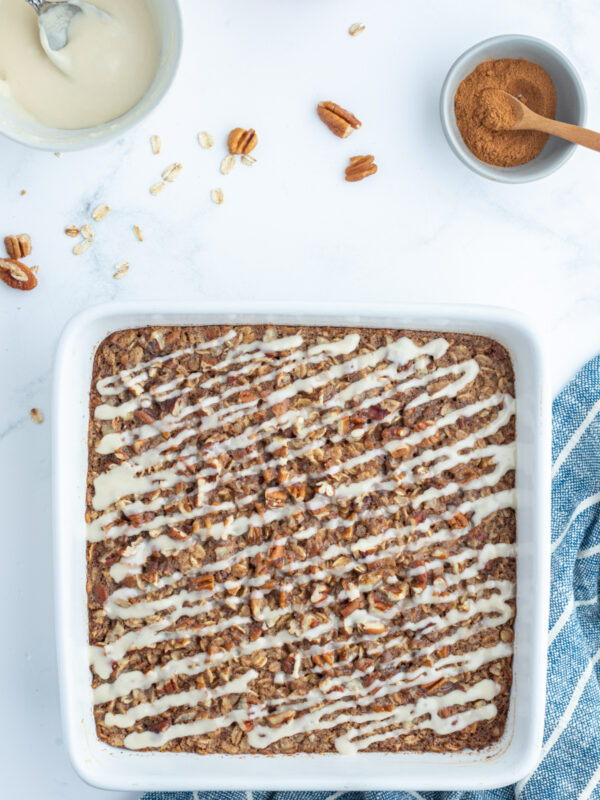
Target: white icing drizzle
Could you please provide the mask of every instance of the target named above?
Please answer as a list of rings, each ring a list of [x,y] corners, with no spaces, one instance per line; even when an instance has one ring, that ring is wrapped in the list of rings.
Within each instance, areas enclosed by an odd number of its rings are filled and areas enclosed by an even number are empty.
[[[186,571],[164,576],[144,588],[118,587],[103,606],[110,619],[144,622],[103,645],[90,647],[90,664],[102,682],[93,690],[96,705],[126,699],[132,692],[149,690],[174,676],[201,676],[207,669],[305,640],[310,645],[298,655],[293,674],[277,673],[275,683],[291,683],[303,669],[327,674],[318,687],[302,695],[291,693],[248,708],[244,703],[225,714],[173,724],[165,730],[128,733],[123,743],[130,749],[158,747],[180,737],[205,734],[252,720],[247,742],[259,750],[289,736],[351,724],[335,741],[339,753],[354,753],[375,743],[426,728],[445,736],[497,715],[493,700],[503,687],[487,679],[461,690],[427,696],[389,711],[377,710],[378,701],[395,692],[476,671],[485,664],[512,656],[512,644],[503,642],[447,656],[438,653],[485,630],[503,625],[514,616],[514,583],[480,578],[490,561],[515,557],[515,545],[486,543],[481,549],[464,546],[450,556],[446,552],[491,514],[515,506],[515,490],[492,491],[515,464],[515,445],[485,442],[509,423],[515,412],[514,397],[499,393],[428,420],[426,428],[399,433],[384,444],[322,471],[292,476],[280,484],[289,489],[305,481],[334,481],[330,488],[307,502],[290,499],[280,507],[254,511],[258,496],[252,493],[210,506],[199,484],[196,508],[179,507],[190,481],[227,482],[284,467],[289,471],[326,444],[361,438],[381,422],[375,417],[347,431],[338,426],[358,412],[401,395],[412,395],[405,409],[456,397],[479,376],[479,364],[473,359],[443,367],[434,366],[450,346],[441,336],[420,346],[406,336],[366,354],[353,355],[361,340],[357,333],[306,348],[300,334],[233,346],[211,366],[212,378],[197,372],[145,388],[166,362],[193,353],[217,353],[237,335],[233,330],[213,340],[158,357],[97,382],[97,390],[107,401],[95,407],[95,419],[110,422],[131,420],[137,410],[151,407],[154,400],[175,402],[172,411],[156,421],[105,434],[96,448],[100,455],[116,454],[139,441],[152,444],[95,478],[92,505],[101,514],[87,528],[90,543],[118,537],[136,537],[109,571],[117,584],[141,574],[152,554],[174,555],[214,538],[233,546],[221,557]],[[236,611],[250,598],[261,603],[270,574],[215,582],[209,590],[192,591],[176,585],[187,577],[216,574],[293,542],[304,545],[319,532],[347,527],[348,519],[336,515],[337,503],[368,495],[394,494],[418,486],[408,501],[415,512],[426,506],[426,517],[398,529],[387,522],[404,504],[397,500],[358,515],[358,520],[381,519],[381,530],[348,543],[331,545],[317,556],[285,561],[280,589],[289,593],[288,605],[271,610],[265,603],[257,616],[264,628],[261,636],[212,655],[201,652],[147,669],[122,671],[110,683],[114,665],[129,653],[167,641],[187,641],[236,628],[244,631],[255,619]],[[312,609],[293,600],[293,587],[351,573],[356,567],[408,553],[414,557],[433,546],[434,550],[388,585],[435,572],[437,583],[428,583],[419,595],[405,595],[384,609],[361,606],[342,618],[332,611],[337,604],[361,599],[380,584],[353,584],[333,595],[313,601],[315,608],[328,610],[329,619],[306,630],[271,630],[286,614],[302,615]],[[174,708],[207,706],[217,698],[247,693],[260,673],[253,669],[214,688],[189,688],[131,704],[123,712],[106,711],[103,724],[124,730]],[[351,671],[334,676],[311,657],[336,652],[350,644],[377,644],[380,635],[368,631],[374,622],[385,627],[387,649],[405,646],[407,632],[438,637],[385,663],[386,680],[362,681],[374,668],[357,670],[350,661],[335,664]],[[234,543],[252,527],[262,528],[300,514],[305,518],[300,528],[259,544],[239,547]],[[234,434],[219,436],[199,453],[193,441],[201,432],[218,431],[255,412],[259,404],[273,415]],[[448,446],[431,444],[446,427],[482,415],[476,431]],[[437,476],[481,458],[491,465],[481,476],[435,485]],[[173,539],[167,531],[190,520],[200,523],[198,532],[181,540]],[[265,396],[243,400],[242,391],[255,392],[281,375],[288,381]],[[319,400],[321,391],[333,381],[348,379],[364,369],[369,373]],[[281,432],[292,426],[300,446],[281,455]],[[372,462],[379,465],[372,477],[347,482],[348,473]],[[311,407],[288,410],[287,403],[302,392],[314,399]],[[409,612],[452,603],[458,606],[412,619]],[[192,405],[187,402],[193,382],[208,393]],[[265,720],[276,711],[293,712],[282,724],[272,725]],[[160,599],[143,600],[146,593],[174,586],[173,592]],[[231,453],[244,454],[223,471],[217,459]],[[436,500],[456,496],[439,515],[429,509]],[[317,364],[317,374],[296,378],[290,373]],[[432,656],[431,666],[410,667],[415,656]],[[318,644],[322,636],[344,630],[344,639]],[[400,426],[396,411],[387,411],[383,424]],[[230,517],[209,525],[204,519],[222,511]],[[475,703],[473,707],[440,716],[442,710]],[[468,515],[458,528],[450,524],[457,514]],[[181,618],[196,619],[194,626],[177,627]],[[321,413],[316,421],[308,417],[316,406]],[[392,470],[381,468],[392,455]],[[323,437],[327,426],[338,431]],[[328,563],[346,558],[338,567]]]
[[[247,691],[250,682],[259,676],[255,670],[250,670],[241,677],[227,682],[221,686],[214,689],[206,688],[181,692],[174,695],[167,695],[151,703],[141,703],[122,714],[106,714],[105,723],[110,726],[116,726],[122,728],[129,728],[138,720],[148,716],[153,716],[171,708],[188,705],[206,704],[210,701],[219,697],[234,693],[239,693]]]

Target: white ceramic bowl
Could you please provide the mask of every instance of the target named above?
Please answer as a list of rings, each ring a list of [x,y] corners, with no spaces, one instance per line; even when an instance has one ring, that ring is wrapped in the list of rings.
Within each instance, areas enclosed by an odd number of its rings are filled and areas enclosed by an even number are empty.
[[[440,101],[441,122],[447,140],[452,150],[465,165],[483,177],[508,183],[521,183],[535,180],[548,176],[565,163],[575,151],[576,145],[551,136],[540,155],[527,164],[506,168],[486,164],[473,155],[464,142],[457,126],[454,105],[454,96],[459,85],[473,70],[477,65],[489,59],[512,58],[523,58],[539,65],[550,75],[557,92],[557,102],[556,119],[581,126],[585,124],[587,109],[585,93],[581,79],[573,65],[557,48],[535,37],[514,34],[498,36],[482,41],[463,53],[452,66],[443,85]]]
[[[137,791],[143,790],[379,790],[418,789],[429,790],[490,789],[516,782],[535,768],[541,748],[544,716],[549,580],[549,452],[550,416],[541,352],[536,336],[517,313],[490,307],[437,305],[376,305],[253,303],[218,305],[196,302],[173,304],[150,302],[99,306],[85,311],[70,322],[62,336],[55,365],[53,409],[53,448],[56,623],[61,702],[65,743],[76,771],[85,781],[105,789]],[[247,755],[200,755],[188,753],[130,751],[111,747],[97,738],[94,724],[88,652],[85,509],[89,396],[94,352],[103,338],[115,331],[145,325],[253,324],[265,322],[287,324],[386,327],[474,333],[493,337],[510,351],[516,376],[517,418],[517,612],[515,630],[514,676],[509,715],[504,736],[493,748],[480,752],[445,753],[375,753],[277,756]]]
[[[132,127],[157,106],[168,90],[175,76],[180,58],[182,47],[182,30],[181,15],[178,0],[148,0],[158,28],[161,44],[161,55],[158,67],[152,84],[140,101],[130,110],[116,119],[104,124],[88,128],[75,130],[66,130],[50,127],[38,122],[32,116],[17,113],[4,103],[0,115],[0,132],[11,139],[31,147],[44,150],[64,152],[87,148],[104,143],[121,135]]]

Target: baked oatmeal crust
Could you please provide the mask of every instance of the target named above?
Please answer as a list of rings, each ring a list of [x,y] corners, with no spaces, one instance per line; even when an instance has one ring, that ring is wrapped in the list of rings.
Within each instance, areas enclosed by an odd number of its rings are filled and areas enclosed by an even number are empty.
[[[512,363],[506,350],[494,340],[474,335],[389,329],[258,325],[250,326],[152,326],[113,333],[100,344],[95,356],[91,386],[86,522],[97,529],[108,512],[115,518],[87,543],[89,635],[91,648],[100,653],[149,626],[167,627],[169,636],[156,635],[148,646],[129,647],[110,663],[110,675],[101,677],[92,662],[92,685],[97,689],[133,672],[151,676],[173,662],[203,658],[204,670],[178,672],[94,705],[98,738],[121,748],[151,732],[157,744],[135,748],[205,753],[335,753],[341,740],[351,739],[366,696],[399,674],[388,666],[398,660],[406,674],[424,674],[449,660],[475,668],[422,683],[412,681],[370,703],[382,717],[367,751],[449,751],[486,748],[504,733],[512,680],[511,643],[513,639],[516,523],[514,507],[495,508],[480,520],[458,508],[515,489],[515,468],[498,469],[492,453],[515,442],[515,413],[495,429],[493,424],[515,395]],[[420,349],[443,338],[448,344],[444,352],[421,363],[409,358],[398,370],[414,370],[423,383],[399,390],[392,380],[353,394],[333,422],[322,423],[333,397],[390,366],[386,358],[367,368],[349,371],[313,388],[309,380],[358,356],[367,356],[404,338]],[[180,480],[145,493],[125,495],[107,508],[97,508],[95,482],[114,468],[136,461],[172,441],[169,459],[181,469]],[[313,707],[309,703],[285,718],[286,699],[311,697],[324,682],[348,681],[356,673],[355,704],[336,725],[334,711],[318,717],[324,725],[302,727],[301,720]],[[473,711],[473,723],[441,734],[426,725],[429,712],[385,727],[385,713],[438,697],[441,719]],[[289,360],[298,346],[269,350],[267,344],[288,337],[301,337],[303,351],[353,335],[360,337],[353,351]],[[482,719],[483,699],[445,705],[445,696],[492,684],[494,716]],[[215,730],[160,740],[176,727],[232,715],[236,720]],[[262,747],[252,736],[254,706],[265,707],[274,739]],[[381,615],[383,630],[369,635],[364,620],[345,629],[343,621],[356,611]],[[230,526],[251,512],[260,520],[235,537],[211,535],[216,526]],[[183,591],[210,595],[201,609],[192,600],[176,614],[167,600]],[[231,355],[253,342],[266,342],[257,361],[232,361]],[[160,430],[161,424],[183,413],[190,436],[179,442],[176,432]],[[402,466],[438,449],[441,455],[429,457],[389,490],[389,475],[402,475]],[[473,378],[453,394],[447,389],[465,363],[473,364]],[[107,420],[97,417],[97,408],[129,403],[133,409]],[[477,665],[467,654],[494,648],[502,655]],[[267,437],[246,443],[245,433],[272,420]],[[203,429],[204,411],[185,413],[195,407],[227,412]],[[251,643],[289,631],[278,645],[252,649]],[[124,443],[110,452],[98,452],[99,444],[115,434]],[[151,603],[154,614],[140,617],[129,611],[140,603]],[[130,551],[147,543],[147,557],[138,565]],[[151,549],[159,536],[172,538],[173,548]],[[340,488],[364,483],[365,491],[346,497]],[[513,586],[496,609],[497,587]],[[296,504],[297,511],[281,518],[273,511]],[[459,455],[444,469],[444,447]],[[148,713],[133,721],[132,709],[145,704]],[[292,719],[300,730],[277,738]],[[287,398],[285,388],[297,381],[302,388]],[[102,382],[119,390],[109,396],[98,389]],[[156,519],[164,513],[180,520],[173,524]],[[240,691],[218,690],[242,680]],[[473,441],[467,456],[456,444]],[[310,634],[319,624],[327,628],[321,637]],[[143,473],[150,476],[164,468],[163,462]],[[251,580],[265,576],[258,594]],[[433,617],[443,620],[438,627],[423,624]],[[316,531],[307,538],[302,533],[309,523]],[[327,630],[334,613],[341,623]],[[361,550],[361,539],[378,542]],[[385,532],[409,530],[393,539]],[[169,705],[179,695],[190,702]],[[132,723],[119,728],[113,718]],[[224,339],[216,348],[202,345]]]

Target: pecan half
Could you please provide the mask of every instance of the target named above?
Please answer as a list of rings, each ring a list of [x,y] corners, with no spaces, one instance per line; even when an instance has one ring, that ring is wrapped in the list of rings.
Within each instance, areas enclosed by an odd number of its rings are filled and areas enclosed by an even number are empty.
[[[331,101],[324,101],[318,104],[317,109],[318,116],[333,133],[340,138],[345,138],[349,136],[353,130],[357,130],[361,127],[362,123],[350,112]]]
[[[345,179],[349,182],[356,182],[376,173],[378,168],[374,161],[374,156],[370,155],[365,156],[356,156],[351,158],[349,166],[345,169]]]
[[[19,261],[12,259],[4,259],[0,258],[0,279],[6,284],[12,288],[27,291],[34,289],[37,285],[37,279],[31,269]]]
[[[8,255],[11,259],[18,259],[23,258],[31,254],[32,250],[32,245],[30,236],[27,234],[21,234],[16,236],[6,236],[4,240],[5,247]]]
[[[230,154],[235,155],[248,155],[257,146],[257,135],[254,129],[250,129],[246,130],[241,128],[235,128],[229,134],[227,143]]]

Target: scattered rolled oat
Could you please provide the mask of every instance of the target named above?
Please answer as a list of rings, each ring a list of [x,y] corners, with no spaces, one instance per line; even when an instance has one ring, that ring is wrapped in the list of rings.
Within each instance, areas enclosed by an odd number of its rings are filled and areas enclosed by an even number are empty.
[[[173,182],[177,177],[183,168],[181,164],[175,162],[168,167],[163,171],[161,176],[163,180],[169,182]]]
[[[110,206],[103,204],[94,209],[92,213],[92,217],[95,221],[99,221],[105,219],[107,215],[108,215],[110,211]]]
[[[226,155],[222,160],[220,166],[220,170],[223,175],[227,175],[234,169],[236,162],[234,155]]]
[[[38,424],[42,424],[44,420],[44,416],[40,409],[36,408],[32,408],[30,411],[30,417],[34,423]]]
[[[23,189],[20,191],[20,195],[23,196],[27,194],[27,190]]]
[[[198,133],[198,141],[201,147],[208,149],[214,145],[214,138],[211,134],[206,131],[202,131]]]
[[[141,230],[138,225],[133,225],[133,230],[135,235],[139,242],[143,242],[143,238]]]
[[[224,194],[221,188],[211,190],[211,198],[214,203],[218,205],[222,204],[224,200]]]
[[[129,271],[130,266],[128,262],[122,262],[117,264],[115,268],[115,272],[113,276],[114,279],[119,279],[123,278],[125,274]]]
[[[161,181],[151,186],[149,192],[154,196],[158,195],[165,187],[167,185],[163,182]]]
[[[92,226],[88,224],[84,224],[81,228],[81,235],[86,239],[90,240],[94,238],[94,234]]]
[[[62,155],[62,153],[60,152],[55,152],[54,155],[58,158],[60,158]]]
[[[155,156],[161,152],[162,145],[162,141],[161,137],[157,135],[153,135],[150,139],[152,151]]]
[[[77,227],[72,225],[65,228],[65,234],[70,237],[74,238],[80,235],[80,229]]]
[[[85,239],[76,245],[75,245],[72,252],[76,255],[80,255],[84,253],[88,250],[91,245],[91,239]]]
[[[256,159],[252,156],[248,155],[242,155],[241,157],[241,161],[244,165],[248,166],[252,166],[256,163]]]
[[[364,32],[366,26],[362,23],[355,23],[350,26],[348,31],[349,35],[354,37]]]

